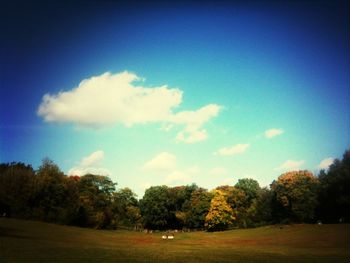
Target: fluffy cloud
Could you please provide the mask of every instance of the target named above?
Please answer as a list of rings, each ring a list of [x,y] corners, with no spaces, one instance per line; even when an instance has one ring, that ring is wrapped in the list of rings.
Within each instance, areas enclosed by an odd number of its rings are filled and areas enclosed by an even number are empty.
[[[79,126],[88,126],[97,127],[119,123],[129,127],[138,124],[154,123],[159,122],[166,125],[167,129],[174,124],[184,127],[177,135],[176,140],[188,143],[193,143],[207,139],[207,132],[202,126],[212,118],[218,115],[221,107],[215,104],[210,104],[194,111],[182,111],[175,113],[174,109],[178,107],[182,102],[182,91],[176,88],[168,88],[166,85],[162,86],[149,88],[134,83],[144,81],[134,74],[126,71],[121,73],[113,74],[109,72],[83,80],[77,87],[69,91],[63,91],[53,95],[49,94],[44,95],[37,112],[47,122],[73,123]]]
[[[224,147],[220,149],[216,152],[213,154],[217,155],[224,156],[240,154],[244,153],[248,148],[249,148],[250,144],[238,144],[231,147]]]
[[[76,175],[81,176],[91,173],[89,174],[104,175],[109,175],[111,174],[108,169],[101,167],[101,163],[104,158],[104,152],[100,150],[99,150],[92,153],[88,156],[82,158],[78,165],[72,168],[68,171],[68,175]]]
[[[283,133],[285,132],[281,129],[268,129],[270,130],[266,130],[265,133],[265,137],[269,139],[282,134]]]
[[[306,162],[303,160],[296,161],[294,160],[287,160],[282,164],[274,169],[274,170],[279,171],[287,172],[288,171],[300,170],[302,165]]]
[[[170,153],[166,152],[162,152],[146,163],[142,168],[142,170],[147,171],[164,173],[165,172],[170,172],[176,169],[176,156]]]
[[[145,163],[141,169],[142,171],[154,174],[164,177],[164,183],[168,185],[172,185],[185,184],[192,182],[192,176],[193,176],[199,173],[199,169],[197,166],[193,166],[183,169],[179,167],[176,156],[170,153],[166,152],[162,152],[153,158],[149,161]]]
[[[333,163],[334,159],[335,158],[330,157],[328,158],[327,158],[321,161],[319,165],[318,166],[319,169],[324,169],[324,170],[328,169],[331,164]]]

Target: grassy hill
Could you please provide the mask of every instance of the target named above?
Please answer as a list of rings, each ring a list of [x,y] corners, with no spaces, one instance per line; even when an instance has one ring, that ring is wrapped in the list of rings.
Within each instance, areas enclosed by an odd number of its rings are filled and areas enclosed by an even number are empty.
[[[350,225],[294,225],[281,227],[277,226],[271,226],[253,229],[239,230],[211,233],[204,232],[184,233],[177,233],[174,240],[162,240],[161,233],[148,234],[144,233],[123,231],[105,231],[72,227],[29,221],[0,218],[0,258],[2,263],[13,262],[139,262],[182,262],[186,263],[199,262],[330,262],[350,262]]]

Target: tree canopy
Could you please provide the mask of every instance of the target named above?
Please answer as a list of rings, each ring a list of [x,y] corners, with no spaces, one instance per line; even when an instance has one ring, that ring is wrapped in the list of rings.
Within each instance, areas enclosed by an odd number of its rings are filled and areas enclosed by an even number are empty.
[[[223,185],[217,187],[212,191],[199,187],[195,184],[171,187],[167,186],[153,186],[147,189],[143,197],[139,200],[134,192],[129,188],[116,188],[117,184],[107,176],[88,174],[81,176],[66,176],[52,160],[46,158],[36,171],[29,165],[21,163],[15,163],[0,164],[0,215],[38,220],[85,227],[114,229],[119,227],[157,229],[205,229],[209,231],[215,231],[228,229],[232,227],[252,227],[275,223],[311,223],[320,220],[327,223],[350,222],[350,151],[346,151],[341,160],[336,159],[328,170],[321,170],[317,177],[309,171],[293,171],[284,173],[271,183],[270,188],[265,187],[261,188],[258,182],[251,178],[239,179],[235,186]]]

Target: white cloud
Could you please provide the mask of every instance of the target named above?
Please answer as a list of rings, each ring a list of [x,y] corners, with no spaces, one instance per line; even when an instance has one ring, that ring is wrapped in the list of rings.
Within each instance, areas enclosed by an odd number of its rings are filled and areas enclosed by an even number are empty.
[[[203,129],[204,130],[198,130],[186,131],[188,130],[181,131],[177,134],[176,139],[177,142],[193,143],[205,140],[208,138],[207,131]]]
[[[223,156],[232,155],[241,154],[243,153],[249,148],[250,144],[238,144],[231,147],[224,147],[220,149],[216,152],[213,154]]]
[[[228,173],[227,169],[223,167],[215,167],[213,168],[209,171],[210,176],[211,175],[218,176],[227,175]]]
[[[183,170],[176,170],[171,173],[167,176],[165,181],[167,185],[177,185],[188,184],[192,182],[193,181],[192,178],[193,176],[199,173],[199,169],[197,166],[193,166]]]
[[[104,158],[104,152],[100,150],[99,150],[92,153],[88,156],[82,158],[78,165],[72,168],[68,171],[68,175],[76,175],[81,176],[91,173],[89,174],[104,175],[109,175],[111,174],[109,170],[105,168],[101,167],[101,163]]]
[[[141,169],[142,171],[163,177],[163,182],[168,185],[173,185],[186,184],[191,182],[193,176],[199,173],[199,166],[191,166],[186,168],[182,168],[178,165],[176,156],[170,153],[166,152],[162,152],[149,161],[144,164]]]
[[[47,122],[73,123],[79,126],[88,126],[97,127],[119,123],[129,127],[138,124],[154,123],[159,122],[165,124],[166,130],[172,128],[172,124],[183,125],[183,130],[178,133],[177,140],[187,143],[193,143],[207,139],[207,132],[202,126],[212,118],[218,115],[221,107],[215,104],[210,104],[194,111],[182,111],[175,113],[174,109],[178,107],[182,102],[182,91],[176,88],[168,88],[167,85],[150,88],[135,84],[135,81],[144,81],[136,75],[126,71],[121,73],[112,74],[108,72],[101,75],[92,77],[84,80],[75,88],[69,91],[63,91],[53,95],[45,94],[37,112]]]
[[[265,137],[269,139],[282,134],[284,133],[284,130],[280,129],[277,129],[273,128],[275,129],[270,129],[265,131]]]
[[[166,152],[162,152],[146,163],[142,168],[143,170],[147,171],[165,173],[163,172],[168,172],[172,171],[177,168],[176,167],[176,156],[170,153]]]
[[[274,170],[279,171],[285,171],[285,172],[289,171],[300,170],[302,165],[306,162],[303,160],[296,161],[294,160],[287,160],[282,164],[274,169]]]
[[[100,150],[95,152],[94,152],[90,155],[86,157],[81,160],[81,165],[86,167],[98,164],[102,159],[103,161],[104,156],[104,152]]]
[[[82,167],[78,166],[72,168],[68,171],[68,175],[81,176],[83,176],[87,174],[102,175],[107,176],[111,175],[110,171],[108,169],[100,167]]]
[[[322,160],[318,166],[319,169],[324,169],[324,170],[328,169],[331,164],[333,164],[334,158],[330,157],[329,158],[325,158],[327,159]]]

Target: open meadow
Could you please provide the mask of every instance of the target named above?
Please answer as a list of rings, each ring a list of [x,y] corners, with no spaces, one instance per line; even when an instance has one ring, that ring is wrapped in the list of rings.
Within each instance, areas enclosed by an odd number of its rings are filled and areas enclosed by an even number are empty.
[[[141,232],[97,230],[57,225],[39,222],[0,218],[0,254],[2,263],[13,262],[165,262],[169,263],[176,262],[282,262],[350,262],[350,225],[308,225],[270,226],[252,229],[236,230],[210,233],[206,232],[176,233],[174,240],[162,240],[162,232],[149,234]]]

